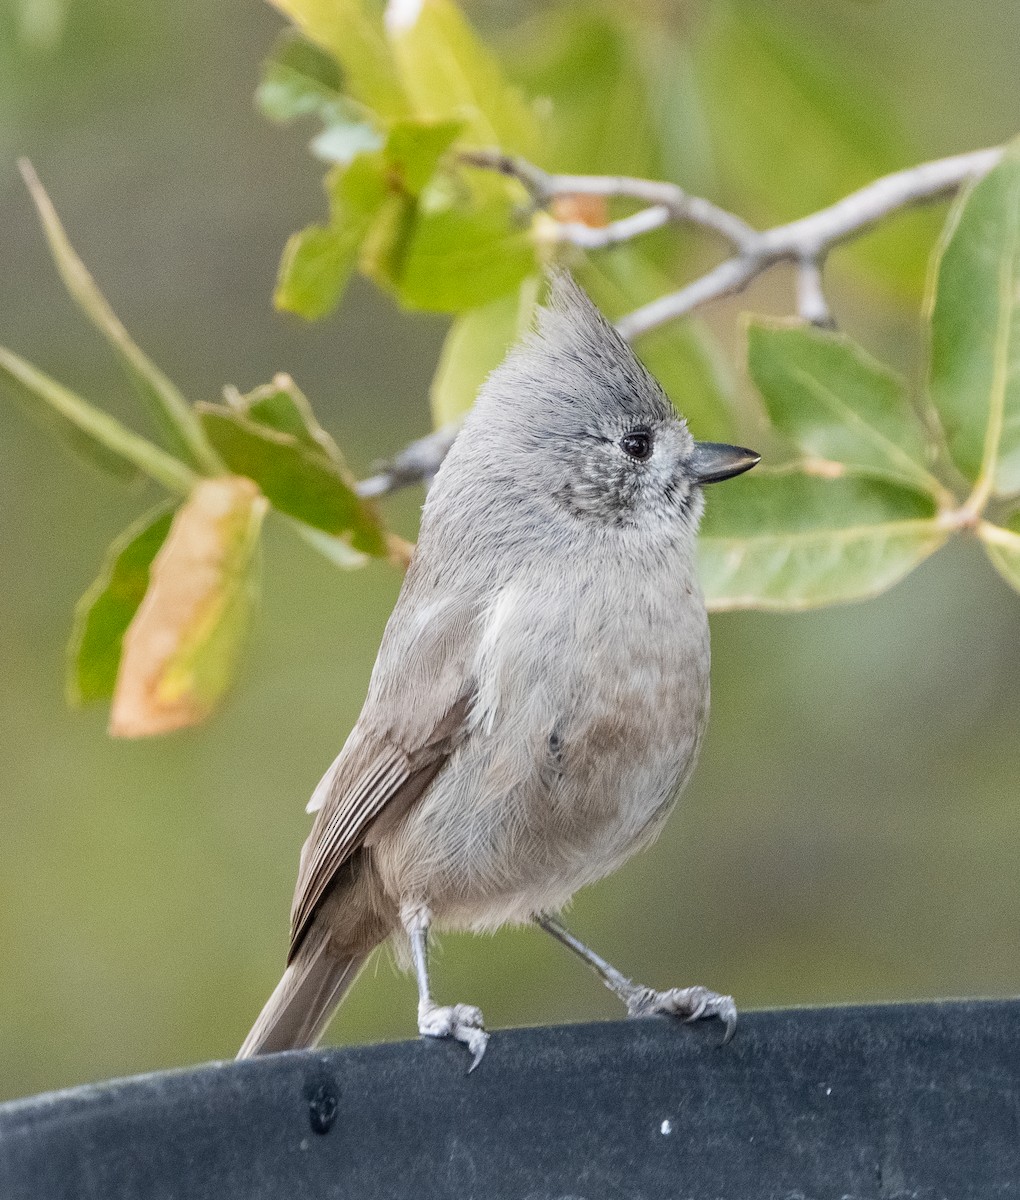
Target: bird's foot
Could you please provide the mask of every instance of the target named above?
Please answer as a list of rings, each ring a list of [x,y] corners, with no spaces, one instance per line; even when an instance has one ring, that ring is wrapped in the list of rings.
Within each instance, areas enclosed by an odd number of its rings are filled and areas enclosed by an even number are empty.
[[[737,1022],[737,1009],[731,996],[717,994],[701,986],[686,987],[658,992],[646,987],[635,987],[631,993],[624,997],[629,1016],[636,1018],[659,1014],[670,1015],[687,1022],[718,1017],[726,1027],[722,1045],[727,1043],[733,1036]]]
[[[472,1061],[467,1073],[475,1070],[486,1050],[488,1035],[484,1028],[482,1012],[476,1007],[468,1005],[439,1006],[431,1003],[419,1007],[418,1024],[419,1031],[422,1036],[437,1038],[452,1038],[464,1044],[472,1054]]]

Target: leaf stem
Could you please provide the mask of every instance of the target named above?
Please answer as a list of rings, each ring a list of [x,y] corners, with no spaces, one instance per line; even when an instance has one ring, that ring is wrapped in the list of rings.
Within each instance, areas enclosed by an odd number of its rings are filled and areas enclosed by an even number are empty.
[[[174,384],[144,353],[134,341],[111,307],[73,247],[54,207],[29,160],[22,158],[18,164],[24,181],[37,210],[58,272],[71,297],[116,350],[143,390],[152,397],[163,429],[205,474],[222,474],[223,467],[191,406]]]
[[[96,408],[6,348],[0,346],[0,370],[49,405],[63,417],[83,432],[126,460],[173,492],[188,495],[197,481],[197,474],[178,459],[134,432],[106,413]]]

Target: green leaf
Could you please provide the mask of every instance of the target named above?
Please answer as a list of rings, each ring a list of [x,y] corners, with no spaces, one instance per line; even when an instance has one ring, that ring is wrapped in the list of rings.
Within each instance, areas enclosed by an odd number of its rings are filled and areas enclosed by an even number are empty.
[[[477,205],[467,201],[437,210],[422,210],[413,222],[396,278],[398,299],[409,308],[455,313],[478,307],[516,290],[536,268],[536,253],[529,229],[523,228],[509,195],[494,193]]]
[[[417,197],[430,181],[441,159],[463,128],[463,123],[458,119],[438,120],[405,119],[394,122],[390,128],[385,147],[386,160],[404,192]]]
[[[174,516],[167,537],[152,565],[148,589],[124,636],[110,718],[111,735],[132,738],[159,734],[199,723],[212,714],[232,681],[255,592],[258,540],[268,503],[250,479],[224,476],[201,480]]]
[[[693,194],[704,194],[716,185],[714,156],[690,36],[664,10],[657,24],[638,20],[629,34],[630,51],[644,75],[649,114],[655,133],[656,156],[660,164],[655,177],[682,181]]]
[[[256,97],[261,108],[273,121],[286,122],[301,117],[315,115],[326,128],[311,141],[311,152],[325,161],[347,165],[357,154],[380,149],[385,140],[379,129],[379,119],[370,109],[342,93],[342,75],[334,58],[293,31],[284,34],[267,64]]]
[[[335,59],[319,47],[290,30],[283,34],[265,65],[262,78],[255,95],[261,109],[271,120],[287,122],[303,116],[316,115],[326,119],[335,104],[342,99],[342,75]]]
[[[313,320],[323,317],[335,308],[353,272],[358,250],[358,239],[342,228],[311,226],[289,237],[282,256],[274,301],[277,308]]]
[[[481,386],[490,372],[502,361],[510,347],[528,330],[537,301],[541,280],[536,276],[528,276],[518,291],[463,314],[455,320],[445,340],[430,392],[433,421],[436,428],[459,421],[471,407]]]
[[[264,113],[276,122],[288,122],[300,117],[315,116],[327,127],[311,143],[313,153],[328,161],[346,164],[359,153],[380,149],[384,140],[378,128],[378,119],[372,111],[343,93],[341,73],[335,58],[293,31],[286,31],[265,66],[263,77],[256,94],[257,102]]]
[[[931,320],[930,393],[942,422],[952,460],[985,500],[990,492],[1002,496],[1020,491],[1020,148],[1014,147],[994,170],[960,199],[948,226],[948,236],[937,262]]]
[[[346,471],[346,464],[338,445],[318,423],[310,403],[289,375],[281,373],[275,376],[271,383],[258,388],[245,395],[232,388],[225,389],[225,398],[231,408],[261,425],[296,439],[312,450],[322,453],[340,468]]]
[[[735,403],[733,382],[723,353],[708,329],[695,319],[669,323],[638,339],[633,348],[660,384],[700,440],[733,441],[736,435],[732,411]],[[603,311],[613,320],[676,287],[662,270],[646,258],[643,249],[632,245],[616,248],[608,253],[588,256],[577,270],[577,276]]]
[[[987,521],[981,521],[977,528],[977,533],[989,557],[996,569],[1013,588],[1020,592],[1020,514],[1014,513],[1006,522],[1004,526],[995,525]]]
[[[896,130],[893,113],[850,66],[852,55],[837,60],[804,41],[797,25],[780,23],[762,4],[716,2],[696,50],[704,104],[724,180],[745,198],[738,206],[749,218],[748,201],[757,208],[760,222],[777,223],[818,210],[878,177],[917,160]],[[840,252],[896,293],[911,298],[920,296],[936,227],[932,215],[913,211]]]
[[[348,475],[320,451],[311,449],[301,439],[276,432],[234,411],[214,405],[203,404],[198,407],[209,436],[231,471],[255,481],[273,506],[278,511],[332,535],[347,537],[355,549],[382,558],[387,552],[386,539],[374,509],[359,498]]]
[[[427,188],[442,157],[462,129],[460,121],[406,119],[393,122],[382,152],[358,154],[351,163],[331,176],[331,220],[328,227],[313,226],[292,237],[283,255],[276,295],[276,306],[312,319],[331,311],[356,267],[398,296],[406,305],[451,312],[480,303],[511,290],[535,263],[529,232],[517,222],[506,181],[490,179],[474,191],[465,187],[457,196],[422,204],[418,195]],[[458,273],[470,272],[470,278],[449,277]]]
[[[364,231],[370,223],[388,194],[388,183],[384,156],[379,153],[365,153],[358,156],[343,169],[337,169],[330,174],[328,182],[331,218],[334,225],[350,230]]]
[[[328,227],[313,226],[293,235],[288,242],[282,258],[274,301],[278,308],[311,319],[322,317],[335,307],[355,267],[360,246],[387,197],[387,183],[383,156],[377,152],[357,155],[345,169],[337,168],[330,178],[331,221]]]
[[[464,123],[464,138],[473,145],[495,146],[531,157],[537,152],[539,138],[536,118],[519,91],[507,82],[496,59],[475,34],[453,0],[422,0],[418,2],[392,5],[388,19],[391,48],[415,116],[431,120],[456,119]]]
[[[409,245],[419,216],[420,208],[417,198],[402,192],[393,192],[385,201],[361,246],[358,258],[358,266],[361,273],[382,288],[392,293],[397,293]]]
[[[0,375],[15,383],[35,402],[34,409],[42,414],[49,414],[59,435],[74,449],[110,469],[115,463],[126,464],[143,472],[172,491],[187,494],[197,478],[189,467],[72,392],[7,349],[0,347]]]
[[[216,473],[222,467],[204,436],[194,411],[176,387],[134,342],[111,308],[73,248],[50,200],[29,162],[23,158],[19,166],[40,218],[58,271],[70,295],[116,351],[135,385],[152,410],[159,429],[175,456],[207,473]]]
[[[107,552],[99,575],[76,605],[74,625],[68,651],[67,693],[71,702],[82,705],[112,698],[122,653],[123,638],[148,588],[152,562],[168,535],[174,509],[164,506],[140,519],[114,541]]]
[[[359,0],[271,0],[274,6],[287,15],[307,38],[330,53],[342,67],[346,91],[385,119],[405,115],[407,102],[375,8]]]
[[[940,497],[945,491],[927,469],[932,457],[924,428],[912,408],[904,382],[845,335],[798,324],[757,321],[749,326],[749,368],[773,424],[793,441],[806,457],[830,461],[909,484]]]
[[[429,122],[415,119],[396,122],[391,126],[384,153],[391,192],[382,206],[362,246],[358,261],[361,271],[387,290],[398,292],[408,250],[422,211],[421,195],[433,179],[440,161],[460,130],[462,123],[455,121]]]
[[[699,541],[700,573],[709,607],[715,611],[746,608],[792,611],[867,598],[890,588],[943,543],[949,533],[938,522],[933,498],[881,479],[849,474],[831,479],[801,471],[756,472],[708,490],[706,515]]]

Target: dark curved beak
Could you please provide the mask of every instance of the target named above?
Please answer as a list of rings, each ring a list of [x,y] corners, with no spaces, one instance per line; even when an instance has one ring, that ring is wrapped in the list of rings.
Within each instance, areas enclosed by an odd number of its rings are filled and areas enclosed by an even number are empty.
[[[698,442],[695,446],[694,452],[687,465],[696,482],[703,485],[728,479],[748,471],[760,461],[760,455],[749,449],[720,443]]]

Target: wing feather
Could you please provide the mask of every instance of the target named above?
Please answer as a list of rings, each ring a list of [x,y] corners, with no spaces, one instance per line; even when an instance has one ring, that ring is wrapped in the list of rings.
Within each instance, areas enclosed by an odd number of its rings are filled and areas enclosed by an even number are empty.
[[[443,714],[428,737],[414,750],[406,751],[387,738],[367,736],[356,727],[348,743],[319,786],[323,798],[302,854],[291,917],[290,960],[294,957],[314,913],[340,868],[364,842],[376,840],[380,825],[390,828],[421,797],[466,733],[472,695],[466,692]]]
[[[483,609],[481,580],[473,583],[431,570],[420,554],[430,537],[427,507],[418,546],[381,644],[364,708],[346,744],[314,792],[309,808],[316,816],[303,849],[291,917],[291,959],[296,952],[317,909],[340,869],[353,855],[399,821],[420,798],[466,735],[475,692],[472,677]]]

